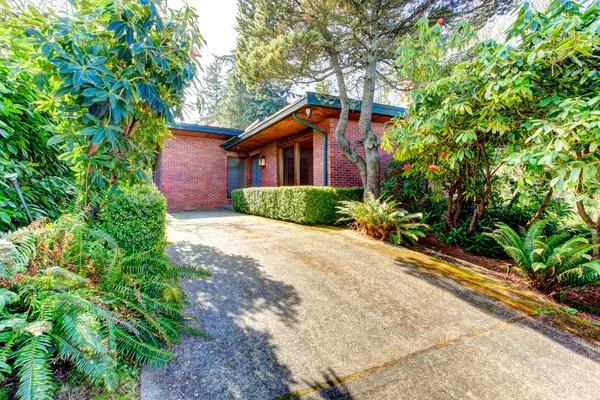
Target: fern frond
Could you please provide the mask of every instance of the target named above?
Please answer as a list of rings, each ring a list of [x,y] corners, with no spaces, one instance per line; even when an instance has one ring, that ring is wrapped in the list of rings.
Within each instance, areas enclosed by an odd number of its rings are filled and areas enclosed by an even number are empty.
[[[80,284],[84,284],[84,285],[89,283],[88,279],[80,275],[58,266],[52,266],[54,267],[49,267],[45,270],[46,274],[76,282]]]
[[[575,268],[572,268],[557,276],[559,282],[560,282],[565,286],[581,286],[596,283],[600,281],[600,261],[592,261],[582,264]]]
[[[109,351],[104,342],[105,338],[102,332],[102,325],[89,313],[81,313],[80,310],[71,309],[58,317],[58,327],[69,339],[69,340],[80,348],[94,353],[105,354]]]
[[[43,400],[52,398],[52,393],[54,388],[52,380],[52,371],[50,365],[50,351],[51,345],[49,336],[44,335],[33,336],[20,347],[15,353],[16,358],[14,362],[14,366],[17,371],[17,375],[20,380],[18,389],[16,395],[19,400]]]
[[[522,241],[524,249],[526,253],[531,253],[536,248],[535,243],[538,238],[542,235],[545,228],[548,222],[544,220],[538,220],[531,225],[528,229]]]
[[[107,354],[97,355],[99,354],[92,355],[81,351],[75,347],[64,337],[58,334],[50,333],[52,339],[60,357],[73,362],[77,369],[85,375],[93,383],[102,383],[111,391],[115,389],[118,381],[118,375],[116,369],[116,361]]]
[[[117,338],[117,348],[119,352],[131,358],[136,362],[144,365],[148,365],[156,367],[162,367],[167,362],[173,359],[174,355],[170,352],[140,341],[136,338],[120,328],[115,328],[115,335]]]

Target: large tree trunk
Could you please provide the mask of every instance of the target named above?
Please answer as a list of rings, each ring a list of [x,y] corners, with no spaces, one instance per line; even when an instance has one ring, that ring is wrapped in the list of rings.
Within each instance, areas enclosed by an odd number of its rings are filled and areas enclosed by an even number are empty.
[[[372,127],[372,120],[376,73],[377,62],[375,56],[371,56],[368,61],[364,79],[363,95],[362,99],[361,112],[358,125],[360,135],[365,154],[367,172],[365,190],[365,195],[372,194],[375,198],[379,197],[380,191],[380,170],[379,143],[378,138]]]
[[[553,188],[550,188],[547,193],[542,203],[538,209],[536,213],[526,225],[525,228],[527,228],[530,226],[539,219],[542,214],[547,206],[552,197],[553,193]]]
[[[349,116],[350,106],[344,77],[342,68],[339,62],[339,56],[332,48],[329,52],[333,69],[335,74],[338,86],[341,108],[339,120],[335,129],[334,135],[344,157],[355,165],[359,172],[363,186],[366,190],[368,177],[367,166],[365,161],[352,147],[345,135],[346,128],[349,120]]]
[[[377,58],[379,22],[378,17],[381,4],[381,0],[375,0],[371,6],[370,19],[370,40],[365,69],[361,110],[358,127],[365,154],[367,172],[365,190],[365,196],[372,194],[375,198],[379,197],[380,191],[380,170],[379,141],[377,136],[372,127],[372,121],[374,96],[377,74]]]

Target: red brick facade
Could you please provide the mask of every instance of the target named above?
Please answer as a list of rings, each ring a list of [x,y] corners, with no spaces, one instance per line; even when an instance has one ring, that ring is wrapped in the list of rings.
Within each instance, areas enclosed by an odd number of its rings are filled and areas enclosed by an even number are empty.
[[[158,183],[161,191],[167,199],[169,210],[220,209],[231,201],[227,197],[227,156],[236,156],[236,153],[226,151],[222,146],[226,139],[194,137],[177,135],[167,142],[165,148],[161,153],[158,171],[160,176]],[[358,171],[354,165],[343,157],[334,135],[337,119],[331,118],[320,122],[317,126],[327,132],[328,155],[327,160],[328,186],[343,187],[362,186]],[[252,160],[265,156],[265,167],[260,167],[260,187],[279,186],[279,158],[277,142],[274,141],[247,154],[239,155],[247,160],[247,186],[252,186]],[[313,130],[312,140],[313,144],[313,181],[315,186],[323,186],[323,150],[324,138],[321,132]],[[352,145],[360,138],[357,121],[350,120],[345,134]],[[392,156],[380,150],[382,173]],[[380,136],[385,129],[385,124],[373,122],[373,129]],[[356,151],[363,153],[359,146]]]
[[[227,151],[220,146],[225,140],[210,138],[201,138],[182,136],[177,136],[167,142],[161,153],[159,167],[160,178],[159,183],[159,190],[167,197],[168,210],[183,210],[212,209],[221,208],[230,201],[227,197]]]
[[[360,175],[355,165],[343,157],[339,146],[334,136],[335,129],[339,119],[329,119],[330,124],[329,129],[330,134],[328,138],[328,161],[329,181],[327,185],[337,187],[349,187],[362,186]],[[358,121],[352,120],[348,122],[346,130],[346,136],[352,147],[355,147],[355,142],[360,139],[360,134],[358,128]],[[382,177],[388,163],[393,160],[393,156],[380,149],[379,153],[380,157],[380,162]],[[372,127],[380,139],[386,128],[385,124],[373,122]],[[355,151],[364,157],[364,151],[361,146],[357,146]]]

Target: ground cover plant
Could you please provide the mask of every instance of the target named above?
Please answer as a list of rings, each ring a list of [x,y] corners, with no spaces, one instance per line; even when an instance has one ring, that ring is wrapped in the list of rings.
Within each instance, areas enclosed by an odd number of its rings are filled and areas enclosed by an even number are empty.
[[[592,259],[591,251],[599,245],[590,244],[590,240],[584,234],[571,237],[568,233],[558,234],[547,237],[543,235],[547,221],[540,220],[533,223],[527,230],[521,229],[521,235],[505,224],[498,224],[498,228],[492,233],[487,234],[498,242],[515,263],[515,269],[529,281],[532,286],[545,293],[553,294],[557,291],[576,287],[580,287],[600,282],[600,261]]]
[[[16,397],[20,399],[38,399],[51,398],[54,389],[53,370],[57,360],[69,363],[91,383],[102,385],[110,392],[118,385],[118,369],[120,364],[161,366],[172,357],[172,353],[163,347],[179,340],[181,331],[202,334],[182,323],[189,317],[182,311],[184,296],[178,279],[196,279],[208,276],[207,272],[197,267],[176,265],[166,256],[164,236],[156,241],[156,248],[135,251],[120,247],[119,243],[127,244],[132,237],[121,236],[118,241],[106,232],[94,227],[96,217],[87,212],[62,215],[55,223],[40,219],[29,227],[2,235],[0,242],[0,359],[0,370],[3,375],[15,374],[19,381]],[[165,223],[164,208],[155,212],[155,218]],[[142,189],[140,205],[147,197],[147,189]],[[136,236],[136,230],[132,230],[129,235]]]
[[[416,242],[420,237],[424,237],[423,230],[428,228],[426,224],[416,222],[422,218],[422,213],[415,213],[409,214],[406,210],[399,208],[395,200],[382,200],[369,194],[363,201],[341,201],[337,208],[338,212],[342,217],[337,221],[349,223],[351,227],[369,236],[382,240],[386,240],[395,244],[399,244],[406,240]]]

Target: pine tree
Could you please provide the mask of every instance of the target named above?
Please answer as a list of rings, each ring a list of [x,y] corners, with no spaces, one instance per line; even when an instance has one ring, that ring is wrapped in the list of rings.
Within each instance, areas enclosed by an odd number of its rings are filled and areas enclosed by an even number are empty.
[[[200,94],[202,105],[200,116],[200,123],[208,125],[214,125],[216,124],[219,111],[224,95],[224,84],[226,79],[223,75],[223,63],[221,58],[215,58],[208,66],[203,80],[201,85]]]

